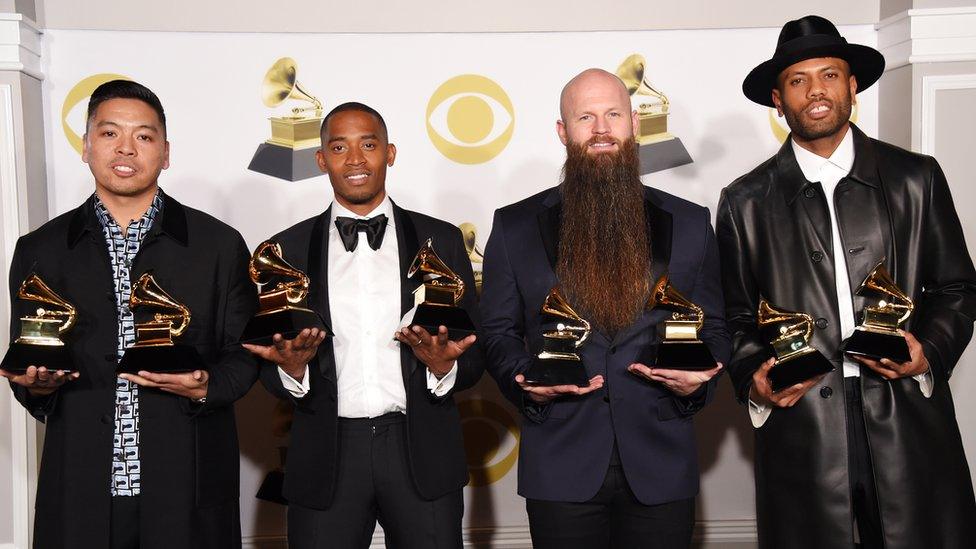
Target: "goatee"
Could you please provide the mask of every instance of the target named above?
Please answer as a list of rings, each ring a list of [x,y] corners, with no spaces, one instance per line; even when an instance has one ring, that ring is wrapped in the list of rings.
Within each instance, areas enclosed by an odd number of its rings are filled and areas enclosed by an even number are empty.
[[[637,144],[633,138],[617,143],[617,151],[592,155],[587,153],[588,145],[594,141],[612,142],[612,137],[598,136],[583,144],[569,143],[560,191],[563,199],[556,272],[563,292],[580,313],[598,327],[613,334],[635,322],[646,306],[649,291],[650,257],[644,207],[644,190],[641,182]]]

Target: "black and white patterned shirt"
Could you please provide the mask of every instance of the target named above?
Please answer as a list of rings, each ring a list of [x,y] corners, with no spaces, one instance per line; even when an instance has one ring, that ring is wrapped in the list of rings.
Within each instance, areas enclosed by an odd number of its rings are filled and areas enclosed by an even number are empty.
[[[113,283],[118,315],[118,341],[117,352],[120,361],[125,349],[135,342],[134,318],[129,306],[131,291],[130,270],[132,263],[163,204],[161,195],[158,190],[152,203],[141,219],[132,221],[124,230],[114,220],[96,194],[94,204],[96,214],[101,224],[108,248],[113,274]],[[138,385],[117,377],[112,471],[110,491],[112,496],[136,496],[140,494],[139,418],[139,398]]]

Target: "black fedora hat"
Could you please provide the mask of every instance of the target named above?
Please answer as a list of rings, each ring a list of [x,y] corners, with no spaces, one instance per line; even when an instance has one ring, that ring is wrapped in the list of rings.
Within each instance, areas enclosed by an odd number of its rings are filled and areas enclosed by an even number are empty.
[[[844,59],[850,66],[851,72],[856,78],[859,91],[866,89],[876,82],[882,75],[885,64],[884,56],[874,48],[856,44],[850,44],[839,33],[835,25],[825,18],[813,15],[809,15],[802,18],[787,22],[782,28],[773,57],[753,69],[744,80],[742,86],[743,92],[748,99],[765,106],[774,107],[771,97],[771,90],[776,87],[779,74],[786,68],[796,63],[807,59],[825,57],[834,57]]]

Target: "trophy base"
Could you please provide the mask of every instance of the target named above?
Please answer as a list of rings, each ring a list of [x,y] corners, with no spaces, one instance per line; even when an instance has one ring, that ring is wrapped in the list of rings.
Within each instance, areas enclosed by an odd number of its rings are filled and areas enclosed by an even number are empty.
[[[656,345],[648,346],[641,354],[638,361],[644,364],[651,365],[656,368],[691,371],[699,371],[710,370],[716,366],[716,362],[708,348],[702,341],[662,342]]]
[[[411,326],[416,325],[422,327],[431,334],[436,334],[442,325],[447,327],[449,339],[456,341],[476,332],[475,327],[467,312],[463,309],[455,306],[433,305],[422,302],[404,317],[409,320],[407,325]]]
[[[581,387],[589,387],[589,379],[583,364],[582,360],[557,359],[544,359],[534,358],[530,367],[523,373],[526,383],[541,386],[574,385]]]
[[[266,475],[259,488],[255,496],[258,499],[283,505],[289,504],[283,495],[284,472],[279,470],[273,470]]]
[[[0,364],[0,369],[17,375],[24,374],[29,366],[43,366],[52,371],[62,370],[67,373],[74,371],[69,349],[65,346],[32,345],[20,343],[12,343]]]
[[[808,380],[823,374],[833,371],[835,368],[833,364],[817,350],[810,348],[810,352],[803,353],[776,364],[769,371],[768,378],[774,393],[791,386]]]
[[[326,324],[320,315],[314,311],[300,308],[292,308],[274,312],[255,315],[247,324],[240,338],[240,342],[265,346],[271,345],[274,334],[280,334],[286,339],[292,339],[305,328],[318,328],[325,331],[328,337],[334,336],[333,331]]]
[[[679,138],[674,137],[666,140],[640,145],[639,152],[641,170],[641,175],[645,175],[692,163],[693,160]]]
[[[907,342],[904,337],[896,332],[884,333],[858,327],[851,336],[841,344],[841,349],[847,354],[879,360],[883,358],[887,358],[899,364],[910,361],[911,358]]]
[[[117,367],[117,373],[125,373],[136,374],[140,371],[146,371],[154,373],[183,373],[198,370],[204,370],[208,369],[203,359],[195,348],[187,345],[176,344],[164,346],[131,347],[126,350]]]
[[[275,144],[261,143],[258,147],[248,167],[249,170],[292,182],[323,175],[318,167],[315,155],[317,148],[295,149]]]

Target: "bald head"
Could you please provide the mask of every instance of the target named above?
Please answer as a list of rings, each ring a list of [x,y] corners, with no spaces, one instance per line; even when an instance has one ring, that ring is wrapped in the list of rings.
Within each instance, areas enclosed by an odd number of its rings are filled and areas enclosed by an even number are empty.
[[[631,105],[630,96],[624,84],[616,75],[601,69],[591,68],[582,72],[569,81],[563,88],[560,98],[560,119],[557,123],[557,130],[563,144],[574,143],[583,144],[592,140],[603,141],[587,147],[590,153],[607,152],[615,152],[621,143],[634,136],[637,126],[637,116]],[[615,141],[617,147],[610,146],[609,141]]]

